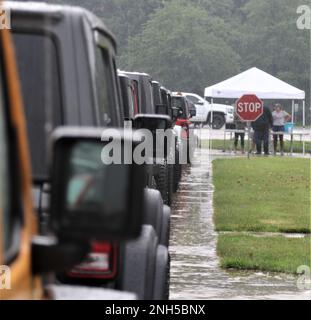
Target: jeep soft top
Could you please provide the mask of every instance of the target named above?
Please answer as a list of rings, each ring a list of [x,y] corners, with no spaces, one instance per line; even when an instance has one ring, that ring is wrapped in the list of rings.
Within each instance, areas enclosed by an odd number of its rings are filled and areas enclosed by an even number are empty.
[[[11,10],[12,20],[12,27],[25,107],[30,144],[33,175],[34,181],[39,183],[48,181],[47,153],[46,148],[50,134],[55,127],[63,125],[96,126],[108,126],[121,127],[123,112],[120,105],[120,98],[115,65],[116,43],[114,38],[101,21],[96,16],[84,9],[76,7],[52,5],[43,3],[21,2],[6,2],[6,7]]]
[[[5,9],[6,7],[14,11],[14,15],[18,14],[25,16],[30,15],[38,19],[42,19],[46,21],[48,16],[52,20],[60,20],[65,19],[69,16],[78,20],[82,23],[86,20],[90,25],[93,30],[99,30],[105,34],[113,43],[116,50],[116,42],[115,38],[111,32],[107,28],[103,22],[95,15],[89,11],[81,7],[66,5],[49,4],[44,2],[35,2],[27,1],[23,2],[15,1],[5,1],[3,5]]]

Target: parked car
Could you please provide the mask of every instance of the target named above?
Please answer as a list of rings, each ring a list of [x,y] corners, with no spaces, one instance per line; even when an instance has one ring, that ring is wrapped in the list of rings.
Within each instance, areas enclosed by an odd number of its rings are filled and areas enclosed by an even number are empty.
[[[179,157],[179,153],[178,134],[175,130],[175,125],[178,118],[178,109],[172,107],[172,93],[164,87],[161,87],[162,105],[163,103],[164,109],[164,114],[166,114],[170,116],[172,121],[171,122],[171,129],[173,130],[174,134],[174,140],[175,152],[174,154],[175,156],[173,160],[173,176],[170,181],[170,189],[173,189],[173,193],[177,192],[181,178],[182,172],[182,165],[180,164]]]
[[[131,86],[132,90],[128,90],[126,85],[121,86],[121,90],[123,98],[123,102],[124,114],[128,114],[130,109],[132,108],[128,101],[138,101],[138,92],[137,88],[145,86],[141,84],[139,80],[132,79],[127,76],[123,71],[118,71],[120,82],[123,83],[127,82],[129,86]],[[158,189],[161,193],[164,203],[169,204],[171,203],[164,200],[163,193],[164,189],[167,193],[169,188],[166,181],[162,187],[158,184],[160,173],[163,180],[167,181],[168,179],[166,169],[164,173],[162,172],[158,166],[154,165],[155,166],[149,166],[152,178],[154,178],[154,183],[150,182],[146,184],[147,187],[153,189]],[[164,230],[162,232],[163,234],[167,234],[166,241],[166,245],[168,248],[169,232],[170,218],[171,217],[167,216],[163,218],[163,226]],[[137,115],[140,115],[135,112],[135,116],[131,117],[132,123],[135,127],[135,120]],[[136,109],[141,111],[144,107],[138,104]],[[146,88],[142,88],[141,91],[147,90],[149,86]],[[127,73],[130,74],[139,75],[141,75],[137,73]],[[168,209],[165,205],[166,211],[168,213]],[[143,73],[143,77],[147,76]],[[166,112],[165,115],[169,115]],[[150,118],[151,120],[154,116]],[[170,124],[171,127],[171,121]]]
[[[132,81],[136,81],[138,84],[138,105],[139,115],[148,115],[149,117],[153,117],[158,114],[157,110],[161,106],[160,83],[153,81],[151,76],[145,73],[134,72],[120,71],[124,74],[129,77]],[[153,160],[153,165],[148,165],[148,179],[146,185],[150,188],[156,189],[161,192],[162,198],[165,204],[170,205],[170,199],[168,187],[168,169],[164,155],[163,155],[162,159],[157,159],[157,155],[155,153],[152,162]],[[151,130],[152,128],[145,122],[141,128]],[[156,143],[156,132],[154,132],[154,146]],[[163,162],[160,164],[156,163],[158,162]],[[168,116],[168,122],[170,119]]]
[[[123,102],[124,114],[128,114],[128,109],[132,107],[126,102],[130,100],[139,101],[137,97],[139,92],[138,88],[145,85],[139,80],[131,79],[123,72],[119,70],[119,76],[121,83],[127,76],[127,81],[129,81],[133,90],[125,90],[126,86],[121,86],[122,95],[124,96]],[[162,187],[156,182],[159,181],[159,173],[163,173],[156,164],[149,167],[150,176],[154,179],[154,183],[147,183],[146,187],[153,189],[157,189],[160,190],[163,200],[163,190],[166,190],[166,185],[162,186]],[[164,238],[168,239],[164,243],[168,248],[168,242],[170,230],[170,216],[166,214],[163,218],[162,229],[161,233],[168,235]],[[140,115],[136,115],[131,119],[133,127],[137,126],[136,121],[140,119]],[[168,207],[164,206],[164,212],[168,213],[169,211]],[[137,110],[141,110],[145,107],[138,105]],[[154,119],[155,115],[149,114],[150,119]],[[148,127],[148,123],[144,123],[143,128]],[[167,180],[167,176],[162,175],[165,180]],[[141,90],[147,90],[149,86],[148,87]],[[131,95],[131,97],[127,97],[127,95]],[[143,77],[147,76],[144,73]],[[130,73],[136,75],[136,73]]]
[[[177,120],[174,128],[176,133],[177,133],[179,146],[179,152],[181,155],[181,162],[190,164],[193,157],[194,152],[197,145],[197,138],[194,134],[194,126],[191,120],[191,113],[190,109],[191,107],[189,102],[187,98],[183,94],[179,92],[172,93],[172,106],[178,110],[179,110]],[[194,116],[194,110],[193,113]]]
[[[102,241],[106,236],[113,240],[135,238],[141,229],[142,221],[143,206],[139,205],[126,210],[114,210],[109,213],[117,216],[120,224],[117,229],[114,223],[108,221],[107,213],[98,206],[91,209],[87,205],[86,198],[76,194],[82,201],[73,208],[67,208],[68,184],[75,181],[70,179],[75,177],[65,173],[72,172],[76,169],[71,155],[78,151],[81,146],[101,150],[102,144],[99,139],[101,132],[92,128],[76,130],[72,128],[54,131],[50,153],[52,157],[49,161],[51,165],[51,177],[53,182],[51,187],[52,197],[48,207],[53,223],[50,234],[39,236],[38,225],[31,192],[31,177],[30,150],[27,139],[26,122],[24,115],[23,104],[13,47],[9,30],[0,30],[0,148],[1,152],[0,171],[1,186],[0,191],[0,233],[4,241],[0,247],[1,293],[1,299],[56,299],[66,293],[67,297],[83,299],[134,299],[135,295],[108,290],[81,287],[49,286],[44,288],[42,279],[45,274],[66,271],[81,261],[88,254],[92,239]],[[121,179],[127,184],[127,188],[135,190],[135,196],[142,199],[144,193],[143,186],[137,185],[139,175],[144,174],[144,167],[130,166],[121,178],[119,171],[110,177],[118,184],[117,180]],[[84,168],[84,174],[94,178],[94,172],[89,165]],[[94,159],[90,153],[84,154],[84,160],[93,164]],[[109,181],[98,186],[97,192],[103,192]],[[124,201],[125,194],[118,193],[118,201]],[[103,173],[104,167],[99,165],[96,175]],[[103,197],[95,199],[103,204],[108,198]],[[125,227],[131,219],[131,228]]]
[[[33,191],[36,207],[39,213],[41,234],[48,234],[51,229],[51,219],[48,207],[51,190],[49,168],[48,142],[54,129],[60,126],[78,126],[82,132],[82,127],[103,128],[111,127],[122,128],[124,117],[115,62],[115,53],[116,43],[112,35],[98,18],[86,10],[77,7],[59,6],[37,3],[31,5],[27,2],[8,2],[7,6],[11,9],[14,40],[17,55],[23,93],[26,109],[27,131],[30,143],[31,159],[33,171]],[[94,242],[87,260],[73,268],[70,272],[58,274],[58,281],[65,284],[84,285],[95,287],[103,287],[136,293],[139,299],[165,299],[168,295],[168,249],[163,243],[167,243],[163,217],[168,215],[169,208],[164,207],[159,192],[145,189],[142,231],[138,239],[128,242],[112,241]],[[143,181],[144,175],[137,179]],[[120,180],[119,186],[123,185]]]
[[[170,122],[169,129],[170,135],[166,138],[166,142],[163,147],[167,149],[167,153],[165,154],[165,158],[163,163],[157,166],[156,184],[162,195],[164,201],[167,205],[171,206],[173,197],[174,189],[174,173],[175,167],[173,164],[176,160],[175,154],[176,156],[177,141],[175,132],[172,126],[173,121],[172,120],[171,108],[168,104],[168,98],[166,95],[166,100],[161,90],[161,85],[158,81],[153,81],[152,84],[153,90],[154,104],[156,109],[156,113],[166,115],[170,117]]]
[[[196,123],[205,124],[210,124],[212,120],[212,125],[213,129],[220,129],[226,124],[232,124],[234,121],[234,109],[231,105],[226,105],[213,103],[213,105],[196,94],[190,93],[183,93],[184,96],[195,104],[197,112],[196,116],[192,118],[192,122]]]

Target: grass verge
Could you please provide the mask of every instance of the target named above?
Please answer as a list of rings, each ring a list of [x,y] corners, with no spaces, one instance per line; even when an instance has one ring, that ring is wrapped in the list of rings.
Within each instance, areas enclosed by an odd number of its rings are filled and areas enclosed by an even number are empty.
[[[221,259],[221,267],[248,270],[256,270],[277,272],[296,273],[299,266],[304,265],[311,266],[311,235],[310,192],[310,160],[306,159],[278,158],[255,158],[250,160],[245,159],[215,160],[213,164],[213,175],[215,188],[214,199],[214,218],[217,231],[230,231],[234,233],[219,235],[217,251]],[[280,235],[252,234],[252,232],[264,232],[303,233],[308,234],[303,238],[289,238]]]
[[[286,238],[282,236],[270,237],[258,237],[250,235],[220,235],[219,237],[217,250],[219,255],[221,258],[221,266],[225,268],[256,270],[276,272],[297,273],[297,267],[304,265],[311,267],[311,237],[309,236],[297,239],[295,238]]]
[[[310,204],[310,160],[306,159],[278,158],[255,158],[250,160],[244,159],[220,160],[215,160],[213,164],[215,192],[214,197],[214,208],[215,213],[214,218],[217,231],[245,231],[266,232],[311,233]]]

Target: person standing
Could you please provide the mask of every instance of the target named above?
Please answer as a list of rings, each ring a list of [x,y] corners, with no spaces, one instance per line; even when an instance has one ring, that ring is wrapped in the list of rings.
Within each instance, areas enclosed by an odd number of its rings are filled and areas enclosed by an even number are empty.
[[[272,113],[273,119],[273,133],[275,133],[273,139],[274,137],[274,153],[276,156],[277,152],[278,140],[280,140],[280,144],[281,154],[283,157],[284,153],[284,134],[281,134],[285,132],[285,123],[291,120],[292,116],[285,111],[284,112],[283,108],[281,104],[277,104],[276,103],[274,112]]]
[[[237,152],[237,150],[239,139],[240,137],[241,143],[242,154],[245,154],[245,136],[246,122],[242,121],[236,113],[235,112],[234,122],[235,130],[238,132],[235,132],[234,151]]]
[[[256,155],[261,155],[262,153],[262,143],[264,146],[264,152],[267,157],[269,154],[269,132],[273,125],[273,119],[271,110],[266,106],[264,106],[264,110],[262,116],[259,117],[256,121],[252,123],[252,126],[255,132],[254,135],[257,151]]]

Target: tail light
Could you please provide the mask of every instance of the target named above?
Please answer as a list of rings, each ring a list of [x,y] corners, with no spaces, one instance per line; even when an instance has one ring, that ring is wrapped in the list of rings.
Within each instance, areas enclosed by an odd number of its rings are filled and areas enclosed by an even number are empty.
[[[182,119],[177,119],[176,121],[176,125],[179,126],[183,126],[183,124],[184,124],[186,120]]]
[[[189,124],[190,122],[188,120],[184,119],[177,119],[176,124],[178,126],[182,127],[182,131],[181,136],[182,139],[188,139],[190,134],[189,131]]]
[[[118,247],[116,244],[106,243],[93,243],[92,248],[92,252],[88,256],[84,262],[77,266],[71,271],[67,275],[72,278],[97,279],[110,279],[115,278],[117,274],[118,252]]]

